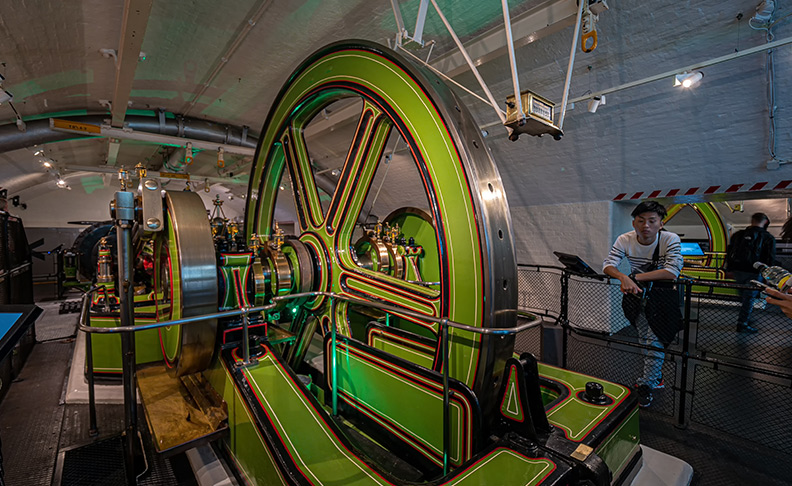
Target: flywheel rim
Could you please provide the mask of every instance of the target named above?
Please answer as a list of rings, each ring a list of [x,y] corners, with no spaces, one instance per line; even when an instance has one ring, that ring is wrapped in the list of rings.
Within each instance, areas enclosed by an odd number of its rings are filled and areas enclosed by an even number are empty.
[[[169,271],[168,291],[171,298],[169,313],[162,318],[177,319],[217,312],[218,289],[215,250],[211,231],[204,204],[196,193],[184,191],[166,191],[165,196],[167,225],[162,235],[167,240],[161,243],[168,246],[167,254]],[[209,366],[214,353],[217,325],[216,318],[187,325],[169,326],[160,330],[160,340],[166,364],[175,370],[177,377],[204,370]]]

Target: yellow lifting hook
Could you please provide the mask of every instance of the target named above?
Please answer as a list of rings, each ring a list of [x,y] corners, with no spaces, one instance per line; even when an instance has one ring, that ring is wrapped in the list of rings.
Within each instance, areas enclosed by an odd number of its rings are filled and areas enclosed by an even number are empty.
[[[603,12],[609,8],[605,0],[601,0],[594,2],[587,0],[580,0],[584,2],[582,18],[581,22],[582,26],[581,47],[582,51],[587,53],[593,51],[597,46],[598,41],[596,28],[599,14]]]

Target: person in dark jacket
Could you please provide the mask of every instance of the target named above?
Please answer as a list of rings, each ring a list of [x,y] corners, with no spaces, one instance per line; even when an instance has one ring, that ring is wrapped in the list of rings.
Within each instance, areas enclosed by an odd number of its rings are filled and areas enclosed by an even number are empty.
[[[732,272],[737,283],[749,286],[751,280],[761,281],[760,273],[752,266],[756,261],[771,265],[775,264],[776,250],[775,238],[765,229],[769,226],[770,221],[766,214],[760,212],[752,215],[750,226],[732,235],[727,252],[727,269]],[[756,333],[757,329],[749,325],[749,321],[753,308],[753,302],[759,291],[745,288],[740,290],[741,304],[736,327],[737,332],[746,333]]]

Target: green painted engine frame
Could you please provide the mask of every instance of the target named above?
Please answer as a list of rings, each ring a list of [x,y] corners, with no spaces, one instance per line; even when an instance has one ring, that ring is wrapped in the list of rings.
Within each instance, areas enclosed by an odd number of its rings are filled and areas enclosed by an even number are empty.
[[[302,241],[318,256],[321,275],[314,290],[329,291],[348,297],[370,299],[431,316],[447,318],[478,327],[514,327],[517,288],[508,209],[496,171],[468,114],[442,83],[379,46],[357,41],[329,46],[313,55],[299,67],[279,94],[266,123],[249,187],[245,234],[271,235],[276,197],[283,172],[289,170],[296,199]],[[611,482],[606,464],[619,476],[639,459],[637,401],[627,388],[605,382],[606,393],[613,398],[608,406],[586,404],[577,394],[591,378],[562,370],[543,367],[543,381],[565,391],[547,409],[554,427],[534,443],[507,433],[494,443],[489,443],[502,372],[513,345],[513,338],[494,338],[452,329],[449,373],[455,390],[450,421],[468,432],[451,433],[450,474],[442,475],[442,362],[438,354],[437,324],[425,323],[434,339],[369,325],[365,343],[353,340],[346,304],[332,306],[322,297],[303,305],[321,319],[326,333],[334,319],[339,331],[336,355],[340,407],[349,416],[365,416],[363,433],[379,440],[390,434],[398,450],[411,449],[407,461],[419,454],[440,473],[424,484],[568,484],[594,477],[599,485]],[[253,484],[404,484],[361,452],[332,419],[328,396],[333,386],[327,371],[323,383],[306,386],[266,341],[255,363],[243,364],[239,348],[228,343],[206,376],[228,403],[231,434],[225,445],[246,482]],[[412,150],[431,202],[441,283],[439,292],[356,266],[350,254],[351,235],[391,127],[397,128]],[[361,118],[328,213],[323,213],[301,132],[314,115],[330,102],[353,92],[365,100]],[[325,335],[325,370],[331,369],[331,336]],[[486,156],[486,164],[476,165],[469,153],[478,149]],[[459,425],[469,419],[468,429]]]
[[[354,41],[321,49],[302,64],[281,91],[267,119],[252,172],[244,234],[272,235],[274,204],[283,171],[288,170],[298,198],[299,238],[319,261],[313,290],[377,301],[434,318],[442,317],[480,328],[508,328],[516,326],[516,268],[508,207],[497,170],[474,122],[456,96],[431,73],[408,63],[391,51],[368,42]],[[395,316],[423,327],[431,337],[373,324],[360,336],[352,336],[349,305],[318,298],[300,301],[296,316],[317,316],[325,333],[325,370],[330,370],[332,322],[339,330],[334,357],[341,410],[350,416],[367,415],[358,429],[399,454],[408,449],[403,460],[419,457],[428,485],[563,485],[589,481],[603,486],[621,478],[639,460],[637,400],[626,387],[601,381],[610,401],[602,406],[588,403],[579,394],[593,378],[512,356],[514,337],[487,335],[451,328],[449,362],[444,362],[438,350],[439,325],[395,312]],[[323,382],[306,385],[281,355],[282,347],[266,341],[266,331],[252,363],[244,363],[238,341],[225,339],[240,332],[237,327],[223,332],[214,358],[203,374],[228,405],[229,436],[222,443],[247,484],[409,484],[376,463],[333,417],[327,401],[334,385],[326,371]],[[439,287],[420,285],[357,266],[350,253],[351,236],[389,134],[395,127],[411,149],[430,202],[432,232],[424,222],[416,225],[423,233],[434,232]],[[323,213],[301,130],[329,102],[351,95],[364,99],[359,125],[327,214]],[[151,319],[178,318],[182,274],[176,261],[178,236],[170,223],[166,243],[171,309]],[[138,334],[138,363],[163,355],[177,360],[179,342],[153,338],[148,331]],[[443,367],[451,376],[450,472],[443,473]],[[548,426],[533,430],[529,423],[538,413]],[[243,285],[235,279],[225,278],[226,284]],[[136,311],[137,323],[145,317]]]

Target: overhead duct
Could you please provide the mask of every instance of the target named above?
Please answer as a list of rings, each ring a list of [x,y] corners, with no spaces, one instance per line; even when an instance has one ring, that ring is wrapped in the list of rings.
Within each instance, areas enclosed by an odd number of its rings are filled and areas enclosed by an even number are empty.
[[[257,138],[250,136],[246,127],[237,127],[213,123],[205,120],[190,118],[165,119],[163,124],[156,116],[149,117],[137,115],[130,115],[125,117],[125,123],[131,130],[166,135],[211,142],[255,148],[257,144]],[[49,119],[45,118],[26,122],[28,129],[24,132],[20,132],[15,123],[0,126],[0,153],[7,152],[37,145],[79,138],[79,135],[54,131],[50,129]],[[67,120],[82,123],[98,125],[105,124],[108,115],[84,115],[78,116],[62,117]]]

